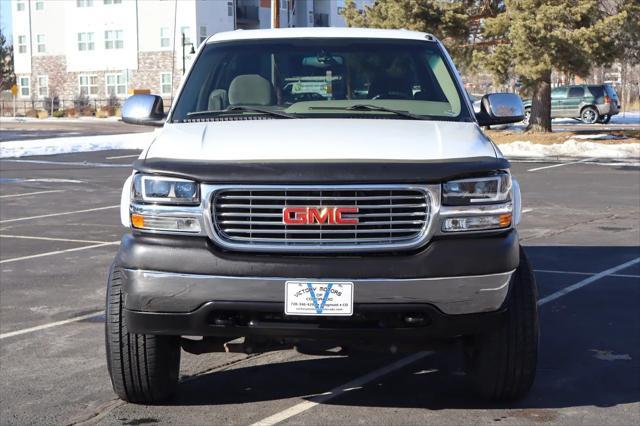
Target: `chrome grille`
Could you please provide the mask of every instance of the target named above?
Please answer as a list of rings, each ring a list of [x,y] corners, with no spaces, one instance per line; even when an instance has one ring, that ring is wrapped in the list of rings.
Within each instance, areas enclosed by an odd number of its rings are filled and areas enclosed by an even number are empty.
[[[211,213],[216,240],[231,248],[242,249],[260,248],[287,249],[294,251],[300,249],[332,250],[385,249],[414,246],[424,240],[431,216],[431,199],[429,191],[424,188],[399,186],[387,187],[380,186],[359,187],[274,187],[222,188],[214,192],[211,204]],[[358,224],[284,224],[283,219],[283,209],[291,207],[320,209],[335,207],[357,207],[359,212],[344,214],[345,219],[358,219]]]

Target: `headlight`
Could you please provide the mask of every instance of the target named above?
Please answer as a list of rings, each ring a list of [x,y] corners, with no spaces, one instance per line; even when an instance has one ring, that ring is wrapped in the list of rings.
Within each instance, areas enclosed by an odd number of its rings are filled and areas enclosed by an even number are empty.
[[[500,214],[496,214],[483,216],[453,217],[445,219],[442,226],[442,232],[455,232],[476,231],[508,228],[511,224],[512,220],[512,213],[504,213]]]
[[[177,178],[158,176],[150,176],[138,174],[133,177],[132,194],[132,200],[135,202],[165,204],[200,205],[199,186],[196,182],[188,180]]]
[[[509,172],[501,171],[491,176],[464,179],[446,182],[442,186],[442,204],[450,206],[461,206],[482,203],[496,203],[508,200],[511,187],[511,177]]]

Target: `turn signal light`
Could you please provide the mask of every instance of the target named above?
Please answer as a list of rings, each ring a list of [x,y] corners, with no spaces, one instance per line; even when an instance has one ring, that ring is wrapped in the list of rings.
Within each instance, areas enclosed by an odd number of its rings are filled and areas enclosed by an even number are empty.
[[[131,214],[131,223],[133,227],[138,228],[144,228],[144,216],[139,214]]]
[[[503,214],[499,216],[499,223],[500,227],[506,227],[510,226],[512,218],[512,214],[510,213],[506,214]]]
[[[447,218],[443,223],[442,227],[442,231],[447,232],[458,232],[484,230],[499,229],[507,228],[511,225],[512,217],[512,213],[505,213],[507,214],[480,216]]]
[[[182,217],[160,216],[143,215],[138,213],[131,213],[131,224],[133,228],[149,230],[194,233],[199,233],[201,230],[199,219],[192,217]]]

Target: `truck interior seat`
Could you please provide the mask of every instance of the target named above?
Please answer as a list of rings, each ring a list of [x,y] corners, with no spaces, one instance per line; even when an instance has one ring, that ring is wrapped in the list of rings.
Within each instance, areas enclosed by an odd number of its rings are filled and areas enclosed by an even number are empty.
[[[228,100],[230,105],[272,105],[273,101],[273,88],[270,82],[261,76],[256,74],[238,75],[233,79],[229,86]]]
[[[224,109],[228,106],[227,91],[223,89],[214,89],[210,94],[208,100],[208,106],[207,110],[211,111],[214,110],[220,110]]]

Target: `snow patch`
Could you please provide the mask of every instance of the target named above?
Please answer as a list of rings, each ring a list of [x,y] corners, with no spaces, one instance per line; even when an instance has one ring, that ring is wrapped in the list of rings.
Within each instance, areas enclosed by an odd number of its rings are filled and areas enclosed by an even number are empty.
[[[500,151],[507,157],[519,157],[534,158],[557,157],[598,158],[635,158],[640,157],[640,143],[636,143],[604,144],[595,142],[579,141],[573,139],[569,139],[563,143],[546,145],[542,144],[535,144],[528,141],[516,141],[509,143],[499,145]]]
[[[68,137],[28,140],[12,141],[0,142],[0,158],[20,157],[27,156],[62,154],[80,152],[125,149],[145,149],[153,140],[157,134],[158,130],[154,132],[91,136],[77,137]]]
[[[604,134],[594,134],[574,135],[569,137],[568,139],[594,140],[608,140],[625,139],[625,136],[621,136],[603,133]]]
[[[640,124],[640,111],[630,111],[628,112],[621,112],[616,115],[612,116],[610,121],[607,125],[618,124]],[[570,118],[559,118],[551,120],[553,124],[580,124],[582,123],[578,120]]]
[[[72,117],[61,117],[59,118],[50,116],[46,118],[24,117],[3,117],[3,122],[47,122],[70,123],[102,122],[108,121],[111,122],[120,122],[122,118],[118,116],[114,116],[99,118],[93,116],[70,118]]]

